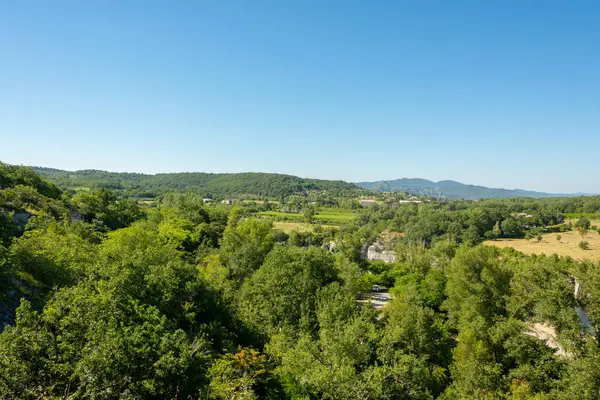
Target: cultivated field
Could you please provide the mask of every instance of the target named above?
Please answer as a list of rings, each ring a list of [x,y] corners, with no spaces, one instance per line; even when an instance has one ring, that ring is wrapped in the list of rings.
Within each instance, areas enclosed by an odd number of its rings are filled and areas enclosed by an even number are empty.
[[[351,221],[357,216],[354,211],[346,209],[328,208],[320,208],[315,215],[314,219],[320,222],[330,222],[336,224]],[[289,213],[277,211],[265,211],[257,213],[260,215],[276,218],[277,219],[295,221],[301,221],[305,219],[304,213]]]
[[[569,256],[574,259],[583,260],[600,261],[600,235],[594,231],[590,231],[582,238],[577,230],[559,233],[562,236],[560,241],[557,240],[557,233],[551,233],[542,235],[542,239],[539,243],[535,238],[530,240],[522,239],[504,239],[485,241],[483,244],[500,247],[511,247],[518,251],[528,254],[541,254],[550,255],[555,254],[563,256]],[[581,240],[586,240],[589,244],[589,250],[584,250],[578,247]]]
[[[344,222],[351,221],[356,218],[356,214],[352,210],[333,208],[323,208],[318,211],[314,218],[317,220],[328,220],[333,221]]]
[[[273,229],[279,230],[285,233],[289,233],[293,231],[302,232],[312,232],[316,226],[311,224],[305,223],[294,222],[274,221],[273,224]],[[332,228],[337,228],[337,226],[329,225],[322,225],[323,229]]]

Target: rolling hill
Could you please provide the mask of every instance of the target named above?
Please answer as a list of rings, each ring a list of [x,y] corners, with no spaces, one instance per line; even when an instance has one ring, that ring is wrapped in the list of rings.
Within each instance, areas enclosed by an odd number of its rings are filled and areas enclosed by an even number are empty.
[[[371,190],[389,192],[407,192],[412,194],[425,195],[439,198],[456,199],[468,199],[473,200],[487,198],[528,197],[539,198],[581,195],[579,194],[556,194],[525,190],[517,189],[490,188],[482,186],[470,185],[450,180],[446,180],[437,182],[419,178],[404,178],[395,180],[367,182],[358,182],[357,185],[364,189]]]
[[[419,178],[409,178],[351,183],[339,181],[303,178],[291,175],[272,173],[246,172],[242,173],[211,173],[193,172],[149,174],[114,172],[95,170],[68,171],[42,167],[33,167],[35,171],[64,189],[81,189],[102,186],[122,194],[130,196],[151,198],[172,191],[192,191],[221,198],[249,196],[271,198],[278,198],[308,191],[326,191],[334,195],[352,196],[357,195],[363,190],[387,192],[405,192],[412,194],[448,199],[463,199],[474,200],[488,198],[528,197],[535,198],[558,197],[583,195],[583,193],[571,194],[557,194],[518,189],[491,188],[483,186],[470,185],[451,180],[445,180],[437,182]]]
[[[362,191],[359,187],[353,184],[342,181],[323,180],[302,178],[290,175],[271,173],[203,173],[197,172],[175,173],[162,173],[153,175],[137,173],[122,173],[93,170],[67,171],[49,168],[34,167],[35,171],[64,189],[78,189],[102,186],[112,190],[130,196],[143,197],[155,197],[166,192],[179,191],[192,191],[221,198],[247,196],[254,196],[270,198],[277,198],[307,191],[326,191],[334,195],[345,194]]]

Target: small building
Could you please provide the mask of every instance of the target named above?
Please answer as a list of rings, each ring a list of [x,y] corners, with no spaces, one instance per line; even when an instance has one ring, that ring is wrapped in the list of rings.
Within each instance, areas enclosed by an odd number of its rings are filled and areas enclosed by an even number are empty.
[[[232,204],[232,200],[228,199],[224,199],[226,200],[222,200],[221,203],[224,204],[230,205]]]

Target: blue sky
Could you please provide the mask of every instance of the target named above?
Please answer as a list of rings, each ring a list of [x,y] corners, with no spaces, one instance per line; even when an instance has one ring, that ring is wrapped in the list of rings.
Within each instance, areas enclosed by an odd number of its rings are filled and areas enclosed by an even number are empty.
[[[182,171],[226,172],[261,171],[352,181],[420,177],[436,180],[449,179],[488,186],[562,192],[600,192],[600,170],[596,165],[600,145],[600,3],[594,1],[360,1],[350,0],[156,1],[0,0],[0,160],[10,163],[72,169],[97,169],[154,173]]]

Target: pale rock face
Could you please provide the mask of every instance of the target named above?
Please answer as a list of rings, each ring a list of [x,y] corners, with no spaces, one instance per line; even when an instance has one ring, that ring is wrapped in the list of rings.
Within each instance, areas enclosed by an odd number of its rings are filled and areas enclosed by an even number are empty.
[[[375,243],[368,247],[367,252],[366,259],[371,260],[381,260],[387,263],[395,261],[396,257],[396,253],[391,250],[386,250],[384,245],[381,241],[376,241]]]
[[[328,251],[333,253],[334,252],[336,247],[337,247],[337,243],[335,241],[331,241],[327,243],[323,243],[322,248]]]

